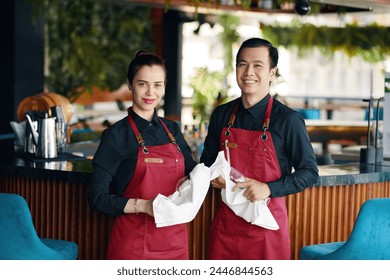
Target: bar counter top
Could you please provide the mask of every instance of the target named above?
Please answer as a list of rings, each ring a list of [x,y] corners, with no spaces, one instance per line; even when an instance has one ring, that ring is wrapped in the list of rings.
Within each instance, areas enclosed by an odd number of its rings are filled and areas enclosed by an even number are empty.
[[[90,184],[92,169],[91,150],[85,153],[83,157],[66,154],[52,161],[45,161],[28,158],[24,155],[12,152],[13,146],[5,148],[0,143],[0,192],[15,193],[25,197],[30,206],[35,227],[39,236],[45,238],[63,239],[76,242],[80,248],[78,258],[82,260],[104,259],[114,217],[92,210],[87,203],[87,190]],[[358,162],[330,165],[319,165],[320,176],[318,182],[313,186],[299,193],[287,196],[285,198],[289,223],[292,259],[299,259],[299,253],[302,246],[327,242],[335,242],[344,241],[348,238],[359,210],[364,201],[377,197],[390,197],[390,161],[385,161],[381,164],[373,165],[363,165]],[[190,259],[197,260],[205,259],[208,248],[208,235],[212,220],[218,207],[219,193],[214,188],[210,188],[201,208],[193,221],[187,224]],[[77,154],[82,155],[79,149]]]
[[[58,159],[50,161],[44,161],[40,160],[36,161],[28,159],[23,155],[12,153],[0,155],[0,175],[23,176],[33,178],[62,180],[77,183],[88,183],[93,168],[91,159],[76,156],[73,158],[67,156],[62,159]],[[375,182],[381,182],[390,181],[390,161],[385,161],[380,164],[361,164],[358,162],[353,162],[345,164],[323,165],[319,165],[319,181],[313,186],[331,186],[342,185],[361,184]]]
[[[40,179],[60,180],[75,183],[89,183],[93,167],[92,166],[92,159],[74,157],[73,159],[45,161],[35,161],[27,159],[17,154],[4,154],[0,156],[0,175],[21,176]]]

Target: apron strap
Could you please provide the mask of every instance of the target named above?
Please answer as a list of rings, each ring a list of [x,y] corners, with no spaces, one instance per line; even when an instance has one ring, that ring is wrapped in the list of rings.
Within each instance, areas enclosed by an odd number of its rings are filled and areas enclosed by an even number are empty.
[[[134,121],[130,114],[128,114],[128,121],[134,133],[137,140],[139,146],[143,147],[143,152],[146,154],[150,153],[149,152],[149,151],[145,145],[145,142]],[[161,118],[159,118],[159,120],[163,126],[165,131],[166,131],[171,143],[176,145],[178,150],[181,152],[181,150],[179,146],[177,144],[175,139],[173,135],[169,130],[165,123],[163,122]],[[128,113],[131,109],[131,106],[128,110]]]
[[[230,128],[232,127],[236,117],[236,113],[237,113],[240,102],[240,100],[237,100],[237,101],[233,109],[233,111],[229,119],[227,130],[225,132],[225,136],[228,137],[230,136]]]
[[[139,146],[142,147],[142,152],[145,154],[149,154],[149,151],[145,145],[145,142],[142,137],[133,119],[129,113],[128,116],[128,121],[134,133],[137,140]],[[130,109],[129,107],[128,112]]]
[[[263,122],[263,129],[266,130],[269,128],[270,119],[273,103],[273,99],[271,95],[270,95],[266,110]]]
[[[172,144],[176,145],[177,148],[180,153],[181,151],[181,150],[175,139],[173,135],[169,130],[165,123],[163,122],[161,118],[159,118],[160,121],[167,133],[170,140]]]
[[[159,120],[163,126],[168,135],[169,138],[172,144],[176,144],[176,141],[173,135],[169,130],[166,125],[162,120],[160,117]]]
[[[145,143],[135,123],[133,119],[129,113],[128,115],[128,120],[130,127],[131,125],[132,130],[134,133],[136,137],[137,141],[139,145],[140,146],[144,146]],[[130,112],[131,108],[131,106],[128,110],[128,112]]]
[[[265,114],[263,122],[263,132],[261,136],[260,137],[262,141],[264,141],[268,139],[268,134],[267,136],[266,132],[269,128],[271,112],[272,111],[273,99],[271,95],[270,96],[267,105]]]
[[[271,95],[269,95],[269,99],[267,105],[266,110],[263,121],[263,127],[262,125],[263,130],[263,134],[262,134],[261,138],[263,141],[267,140],[268,136],[266,135],[266,131],[269,129],[270,119],[273,103],[273,99]],[[229,119],[229,120],[226,132],[225,130],[225,135],[226,137],[230,136],[230,128],[232,127],[236,117],[236,114],[238,110],[239,104],[242,100],[238,99],[234,107],[233,111]]]

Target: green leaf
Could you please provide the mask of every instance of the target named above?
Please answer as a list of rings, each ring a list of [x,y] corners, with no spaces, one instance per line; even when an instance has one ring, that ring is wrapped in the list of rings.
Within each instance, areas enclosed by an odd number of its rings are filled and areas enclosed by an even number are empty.
[[[335,51],[342,51],[350,57],[358,56],[369,62],[375,63],[383,61],[390,55],[390,28],[374,24],[367,26],[359,26],[352,24],[341,27],[316,26],[311,24],[303,24],[295,22],[290,26],[286,26],[278,24],[270,25],[260,24],[260,28],[265,38],[269,39],[274,45],[297,49],[299,54],[303,55],[315,49],[320,49],[323,54],[330,55]]]
[[[119,88],[126,80],[127,66],[137,50],[142,49],[153,51],[154,47],[151,35],[151,17],[150,8],[146,7],[133,6],[125,1],[111,0],[113,1],[103,0],[99,1],[91,0],[74,1],[68,0],[55,0],[51,1],[43,0],[31,0],[35,13],[44,17],[46,24],[46,43],[49,72],[46,77],[46,86],[49,91],[57,92],[70,97],[79,94],[81,88],[88,91],[95,87],[112,90]]]

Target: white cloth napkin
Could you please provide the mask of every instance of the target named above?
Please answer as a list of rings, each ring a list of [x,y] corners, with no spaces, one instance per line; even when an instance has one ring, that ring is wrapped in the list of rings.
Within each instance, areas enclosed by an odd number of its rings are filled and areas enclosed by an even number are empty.
[[[154,220],[155,218],[156,227],[162,227],[189,222],[194,219],[201,206],[204,199],[207,194],[210,184],[210,169],[202,163],[196,165],[194,169],[190,173],[189,178],[182,183],[175,192],[167,197],[159,193],[153,202]]]
[[[271,230],[277,230],[280,228],[268,207],[268,205],[270,198],[260,201],[251,202],[245,197],[243,195],[244,190],[238,190],[234,191],[232,190],[235,184],[234,182],[230,180],[230,163],[225,159],[224,152],[220,151],[215,162],[210,168],[211,176],[211,181],[221,175],[225,179],[226,185],[225,189],[222,189],[221,193],[222,199],[230,208],[234,213],[252,224]]]

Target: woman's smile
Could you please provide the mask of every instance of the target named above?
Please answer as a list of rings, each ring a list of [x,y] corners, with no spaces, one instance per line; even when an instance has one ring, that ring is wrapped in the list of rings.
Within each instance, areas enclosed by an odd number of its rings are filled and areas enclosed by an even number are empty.
[[[147,104],[153,104],[155,100],[155,99],[146,98],[142,98],[143,101]]]

